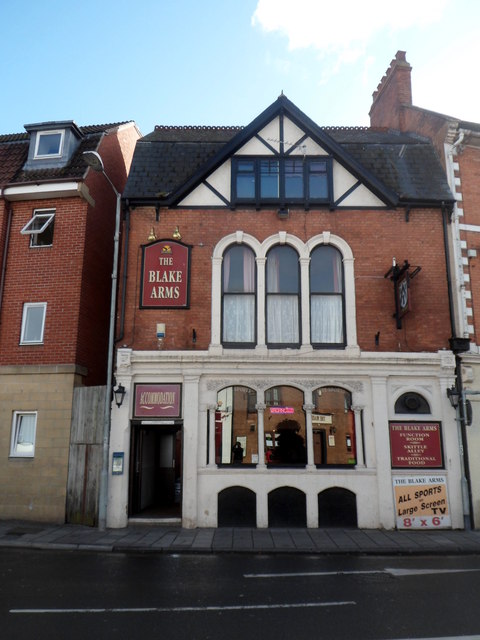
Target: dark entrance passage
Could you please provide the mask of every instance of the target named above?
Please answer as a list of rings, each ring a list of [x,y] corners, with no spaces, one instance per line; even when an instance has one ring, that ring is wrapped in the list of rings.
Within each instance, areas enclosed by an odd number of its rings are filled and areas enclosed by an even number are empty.
[[[272,491],[268,495],[268,527],[306,527],[306,495],[301,491],[292,487],[281,487]]]
[[[225,489],[218,494],[218,527],[256,527],[256,496],[254,492],[244,487],[236,486]]]
[[[181,462],[182,458],[181,435],[181,430],[180,426],[142,425],[132,425],[130,485],[129,516],[152,518],[181,518],[181,483],[182,475]]]
[[[342,527],[357,528],[357,518],[356,495],[351,491],[338,487],[334,487],[321,492],[318,496],[319,527]]]

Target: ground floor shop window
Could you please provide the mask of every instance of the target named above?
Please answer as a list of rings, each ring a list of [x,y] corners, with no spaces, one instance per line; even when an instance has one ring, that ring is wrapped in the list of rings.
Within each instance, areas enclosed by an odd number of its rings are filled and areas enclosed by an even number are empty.
[[[312,420],[314,455],[314,464],[319,465],[356,465],[355,419],[352,408],[351,393],[339,387],[321,387],[314,392],[314,408],[312,412]]]
[[[258,464],[258,433],[256,403],[256,392],[248,387],[238,386],[232,386],[221,390],[217,394],[217,408],[215,412],[215,458],[217,464]]]
[[[287,386],[279,386],[267,390],[265,396],[265,404],[266,404],[264,429],[265,433],[265,452],[267,464],[302,465],[306,464],[307,459],[306,450],[306,433],[305,414],[303,409],[304,399],[303,392],[295,388]]]

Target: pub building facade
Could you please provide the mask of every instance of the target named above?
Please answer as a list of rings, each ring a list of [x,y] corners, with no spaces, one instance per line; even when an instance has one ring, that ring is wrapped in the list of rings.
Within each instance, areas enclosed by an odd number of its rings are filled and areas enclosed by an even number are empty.
[[[115,383],[126,391],[123,401],[112,408],[107,526],[120,528],[137,519],[178,522],[185,528],[234,526],[273,527],[280,526],[390,528],[463,527],[462,474],[455,414],[446,395],[455,378],[455,358],[449,347],[451,328],[445,237],[454,200],[434,149],[425,137],[383,129],[318,126],[283,94],[246,127],[159,127],[138,141],[124,195],[125,212],[119,294]]]

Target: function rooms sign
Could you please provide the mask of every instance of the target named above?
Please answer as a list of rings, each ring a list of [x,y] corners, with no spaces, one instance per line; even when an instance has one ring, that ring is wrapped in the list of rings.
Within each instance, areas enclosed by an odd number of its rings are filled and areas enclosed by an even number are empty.
[[[392,468],[407,468],[428,469],[443,468],[443,456],[441,432],[441,425],[437,422],[393,422],[389,422],[391,455],[391,462]]]
[[[140,303],[140,308],[189,308],[190,247],[179,242],[167,240],[161,240],[142,247],[142,273]]]

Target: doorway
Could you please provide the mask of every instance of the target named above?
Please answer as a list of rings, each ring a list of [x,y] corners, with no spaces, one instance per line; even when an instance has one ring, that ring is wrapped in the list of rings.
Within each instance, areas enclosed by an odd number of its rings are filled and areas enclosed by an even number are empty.
[[[169,518],[181,518],[182,444],[182,432],[180,426],[144,425],[134,425],[132,427],[129,513],[129,517],[162,519]]]

